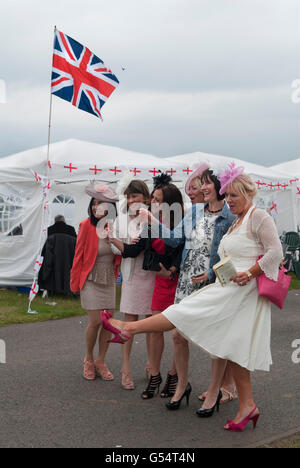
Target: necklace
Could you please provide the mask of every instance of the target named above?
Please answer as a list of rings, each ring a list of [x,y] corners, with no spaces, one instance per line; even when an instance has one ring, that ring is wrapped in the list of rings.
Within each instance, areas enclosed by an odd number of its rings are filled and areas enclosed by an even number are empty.
[[[210,210],[207,206],[207,211],[211,214],[213,214],[221,212],[223,208],[222,208],[218,210],[214,210],[216,211]]]
[[[229,230],[229,234],[230,233],[235,230],[238,226],[243,220],[249,210],[248,211],[240,216],[237,216],[236,220],[233,223]]]

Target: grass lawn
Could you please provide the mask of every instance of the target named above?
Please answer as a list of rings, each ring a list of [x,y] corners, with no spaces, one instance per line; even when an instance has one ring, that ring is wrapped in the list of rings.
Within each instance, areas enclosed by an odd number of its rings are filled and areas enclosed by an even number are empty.
[[[260,447],[258,448],[300,448],[300,433],[299,433],[285,439],[279,440],[267,445]]]
[[[28,294],[20,294],[17,290],[5,289],[0,290],[0,327],[12,324],[23,323],[30,323],[35,322],[61,319],[70,317],[86,315],[86,311],[81,308],[80,300],[79,297],[52,296],[44,299],[39,294],[31,304],[31,310],[38,312],[38,315],[32,315],[27,313],[28,307]],[[118,285],[117,290],[117,310],[119,309],[120,293],[120,288]],[[56,305],[51,305],[52,303],[56,303]]]
[[[291,286],[290,284],[290,289],[299,289],[300,291],[300,280],[298,279],[297,278],[295,274],[293,273],[288,274],[292,277]]]

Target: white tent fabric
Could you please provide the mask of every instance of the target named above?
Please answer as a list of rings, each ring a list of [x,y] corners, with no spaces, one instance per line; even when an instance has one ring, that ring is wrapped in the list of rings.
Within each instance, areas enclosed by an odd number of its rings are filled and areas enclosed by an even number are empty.
[[[282,173],[287,175],[296,177],[300,179],[300,158],[293,160],[282,163],[271,167],[270,169],[277,171],[279,171]]]
[[[270,169],[281,172],[287,176],[292,180],[298,179],[298,180],[295,185],[297,190],[296,194],[297,200],[297,228],[299,233],[300,231],[300,158],[293,160],[276,165],[271,167]]]
[[[83,190],[92,179],[114,184],[129,170],[133,176],[144,180],[151,186],[153,175],[157,175],[158,170],[168,171],[179,188],[183,189],[188,174],[193,164],[204,159],[211,161],[219,160],[230,162],[233,158],[201,153],[164,158],[84,141],[68,140],[50,145],[50,161],[47,165],[47,145],[0,159],[0,285],[32,285],[33,268],[41,246],[45,204],[45,199],[42,186],[38,181],[39,176],[45,177],[52,183],[49,191],[50,225],[58,213],[66,216],[66,221],[77,229],[81,220],[87,217],[87,208],[90,200]],[[234,160],[239,164],[243,164],[248,172],[252,174],[256,181],[267,185],[260,187],[259,205],[269,210],[273,205],[277,205],[278,213],[269,211],[275,216],[279,231],[294,229],[293,208],[293,192],[287,182],[286,176],[266,168],[249,164],[239,160]],[[275,185],[286,184],[285,189],[276,189]],[[267,187],[270,181],[273,188]]]
[[[175,166],[180,165],[188,165],[190,168],[194,164],[200,161],[205,160],[220,167],[224,166],[233,161],[239,166],[243,166],[246,173],[250,175],[257,184],[259,191],[258,195],[255,201],[258,206],[270,212],[274,218],[280,235],[285,231],[297,229],[297,224],[300,224],[297,211],[297,179],[289,176],[278,167],[270,168],[254,164],[235,158],[200,152],[196,152],[167,158],[171,165]]]

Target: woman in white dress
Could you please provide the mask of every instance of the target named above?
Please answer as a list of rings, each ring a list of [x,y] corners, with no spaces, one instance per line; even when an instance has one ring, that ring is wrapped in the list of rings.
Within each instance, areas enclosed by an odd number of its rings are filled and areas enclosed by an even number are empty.
[[[226,199],[231,211],[237,217],[231,228],[222,240],[219,249],[220,257],[230,256],[238,272],[224,288],[219,281],[206,287],[186,298],[180,303],[170,307],[160,315],[132,324],[107,319],[105,313],[102,314],[104,326],[117,334],[121,341],[140,333],[171,330],[175,328],[190,341],[207,351],[211,356],[230,361],[238,392],[240,407],[235,419],[226,424],[225,429],[232,431],[242,431],[251,419],[255,428],[259,415],[259,411],[253,399],[250,372],[257,370],[269,371],[272,360],[270,347],[271,327],[271,302],[259,295],[255,278],[263,273],[276,282],[278,275],[278,271],[282,257],[282,248],[274,221],[265,211],[256,208],[252,203],[257,190],[256,186],[249,176],[243,174],[243,168],[235,168],[233,163],[227,172],[219,177],[222,185],[221,192],[226,192]],[[212,411],[218,406],[221,398],[218,385],[214,389],[210,388],[207,397],[207,401],[213,401]],[[181,400],[185,397],[189,398],[190,390],[187,386],[182,392]],[[147,213],[142,211],[141,216],[147,219]],[[198,410],[198,416],[206,416]]]

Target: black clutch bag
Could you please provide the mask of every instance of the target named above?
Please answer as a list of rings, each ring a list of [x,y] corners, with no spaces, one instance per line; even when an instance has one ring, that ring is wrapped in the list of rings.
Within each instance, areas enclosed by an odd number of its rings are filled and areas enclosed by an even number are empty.
[[[149,271],[159,271],[162,269],[159,265],[160,261],[160,257],[159,256],[155,251],[151,249],[147,249],[144,253],[143,269]]]

